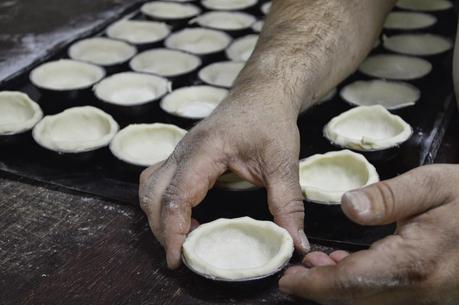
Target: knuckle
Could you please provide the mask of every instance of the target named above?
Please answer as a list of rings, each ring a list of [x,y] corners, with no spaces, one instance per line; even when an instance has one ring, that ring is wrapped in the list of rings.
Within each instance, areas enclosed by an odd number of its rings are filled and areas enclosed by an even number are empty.
[[[336,276],[333,283],[335,291],[337,291],[340,296],[340,300],[345,300],[345,304],[354,304],[353,301],[358,299],[361,294],[362,289],[361,288],[361,278],[353,276],[353,271],[345,267],[340,267],[339,271]]]
[[[140,203],[140,208],[146,213],[148,212],[151,200],[151,197],[145,194],[141,194],[140,196],[139,205]]]
[[[296,162],[292,162],[294,159],[286,153],[281,151],[279,152],[270,153],[270,156],[268,157],[261,158],[262,162],[262,168],[264,168],[264,174],[266,178],[275,177],[279,180],[295,180],[291,178],[298,177],[298,165]]]
[[[146,183],[148,179],[151,175],[149,170],[148,168],[144,170],[143,170],[140,175],[139,181],[140,185],[142,185]]]
[[[384,181],[382,181],[376,184],[375,183],[375,188],[376,192],[369,195],[371,202],[380,203],[381,205],[380,207],[383,211],[386,216],[392,215],[395,211],[395,207],[397,200],[394,192],[389,184]]]
[[[279,205],[270,205],[270,211],[273,216],[282,216],[287,215],[304,214],[305,209],[302,200],[302,198],[297,198],[286,201],[285,204]]]
[[[177,183],[172,182],[166,189],[161,198],[162,205],[167,209],[173,209],[179,206],[183,205],[188,204],[186,193],[183,189],[176,184]]]

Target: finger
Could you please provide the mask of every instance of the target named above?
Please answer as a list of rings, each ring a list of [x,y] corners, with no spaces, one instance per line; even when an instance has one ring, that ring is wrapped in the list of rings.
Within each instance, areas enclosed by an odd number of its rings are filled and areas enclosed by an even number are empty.
[[[181,248],[185,239],[191,228],[191,216],[192,208],[201,202],[206,195],[208,190],[213,186],[217,178],[226,171],[226,166],[222,162],[217,161],[203,153],[196,152],[181,160],[180,164],[177,169],[169,184],[162,195],[161,222],[161,228],[165,247],[168,266],[173,269],[178,267],[181,262]]]
[[[350,253],[346,251],[340,250],[339,250],[332,252],[329,256],[334,262],[338,263],[344,259],[348,256],[350,255]]]
[[[326,253],[320,252],[314,251],[316,252],[311,252],[306,255],[303,260],[303,264],[307,267],[312,268],[312,267],[325,266],[331,266],[336,265],[335,261],[329,257]]]
[[[385,239],[385,246],[380,246],[376,249],[361,251],[350,255],[344,260],[333,266],[324,266],[305,269],[284,275],[279,282],[280,289],[285,293],[316,301],[320,303],[361,304],[362,299],[368,304],[378,304],[382,301],[378,298],[382,292],[386,293],[384,298],[390,298],[389,292],[393,291],[394,287],[401,289],[409,286],[416,281],[420,281],[425,277],[421,270],[417,270],[416,256],[410,255],[410,251],[399,242],[399,237]]]
[[[388,224],[414,216],[443,204],[451,193],[457,186],[453,185],[451,175],[457,175],[451,168],[453,166],[436,165],[422,167],[408,172],[395,178],[377,183],[359,190],[352,191],[345,194],[342,199],[342,208],[344,213],[351,219],[359,224],[368,225],[379,225]]]
[[[200,223],[195,219],[193,218],[191,219],[190,232],[194,230],[199,227]]]
[[[139,194],[140,207],[146,215],[151,229],[154,235],[163,246],[164,244],[161,227],[160,215],[161,213],[161,195],[168,185],[175,171],[176,166],[174,160],[166,160],[168,161],[161,162],[150,167],[143,171],[140,177]]]
[[[307,253],[310,249],[310,244],[304,232],[304,210],[303,197],[299,182],[298,157],[284,156],[279,159],[282,160],[275,169],[265,168],[264,178],[268,196],[268,203],[270,211],[273,216],[276,223],[287,230],[290,234],[294,242],[295,248],[302,253]]]
[[[288,275],[296,273],[301,272],[305,269],[306,269],[305,267],[300,265],[296,265],[296,266],[289,267],[284,273],[284,277],[286,275]]]

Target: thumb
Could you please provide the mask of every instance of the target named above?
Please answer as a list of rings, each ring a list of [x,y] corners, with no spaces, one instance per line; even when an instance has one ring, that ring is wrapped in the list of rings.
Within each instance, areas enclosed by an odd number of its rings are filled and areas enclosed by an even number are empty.
[[[452,185],[454,180],[451,175],[457,175],[457,168],[455,171],[453,166],[443,165],[431,165],[418,168],[392,179],[380,182],[361,189],[348,192],[342,197],[342,211],[352,220],[363,225],[382,225],[391,223],[411,217],[427,211],[441,205],[447,201],[448,197],[457,186]]]
[[[304,208],[303,197],[299,182],[299,177],[298,162],[292,162],[281,167],[275,168],[277,169],[264,177],[267,192],[269,209],[274,218],[274,221],[289,232],[294,242],[295,248],[302,253],[307,253],[310,249],[310,244],[304,232]]]

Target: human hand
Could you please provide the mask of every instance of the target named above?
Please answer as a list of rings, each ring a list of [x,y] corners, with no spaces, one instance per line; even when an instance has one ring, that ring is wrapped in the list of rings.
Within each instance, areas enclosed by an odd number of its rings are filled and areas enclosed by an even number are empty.
[[[450,305],[459,304],[459,165],[433,165],[419,168],[393,179],[378,183],[344,195],[342,201],[343,212],[352,220],[363,225],[380,225],[397,222],[397,229],[394,235],[385,238],[373,244],[369,250],[361,251],[350,255],[342,250],[329,255],[319,252],[309,253],[303,260],[304,266],[296,266],[289,268],[279,282],[280,289],[285,293],[316,301],[323,304],[369,304],[373,305],[386,304],[395,305],[417,304]]]
[[[269,102],[278,97],[258,95],[244,96],[232,95],[206,119],[193,128],[180,142],[173,153],[167,160],[144,171],[141,176],[139,193],[141,206],[147,216],[151,228],[155,236],[165,248],[168,267],[173,268],[179,267],[181,260],[181,247],[189,231],[199,223],[191,217],[192,209],[201,202],[219,177],[228,169],[250,182],[267,188],[269,208],[276,223],[288,230],[298,251],[305,252],[309,251],[309,244],[303,230],[304,216],[303,196],[299,184],[298,160],[299,156],[299,133],[296,122],[299,109]]]

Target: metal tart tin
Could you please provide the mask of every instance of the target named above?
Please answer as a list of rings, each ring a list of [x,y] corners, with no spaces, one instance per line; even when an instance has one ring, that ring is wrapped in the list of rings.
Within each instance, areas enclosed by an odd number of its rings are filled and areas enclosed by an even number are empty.
[[[166,48],[176,49],[191,53],[195,55],[200,56],[204,64],[210,63],[224,59],[225,50],[233,39],[225,32],[201,28],[186,28],[172,34],[166,39],[165,44]]]
[[[178,50],[174,50],[161,48],[157,48],[140,53],[131,60],[129,64],[131,69],[136,72],[149,73],[155,74],[168,79],[172,82],[173,90],[180,87],[192,85],[196,78],[196,72],[202,64],[201,60],[198,56]],[[175,68],[170,68],[175,66]]]
[[[105,32],[108,37],[125,41],[135,46],[139,51],[162,46],[163,40],[170,35],[171,31],[170,27],[165,23],[141,20],[128,20],[124,19],[114,23],[107,28]]]
[[[110,142],[115,135],[119,128],[117,122],[108,114],[97,108],[90,106],[78,107],[70,108],[56,115],[45,116],[34,128],[32,132],[33,138],[37,144],[38,148],[38,153],[42,155],[41,159],[60,166],[84,164],[92,160],[97,156],[105,152]],[[98,134],[98,138],[93,136]]]
[[[228,94],[228,90],[211,86],[200,85],[196,86],[183,87],[173,91],[162,99],[160,103],[160,107],[167,121],[186,129],[190,129],[198,122],[209,115]]]
[[[203,68],[199,71],[198,76],[199,80],[208,85],[220,87],[230,89],[233,85],[234,81],[238,75],[245,65],[245,64],[241,62],[226,61],[222,62],[217,62],[209,65]]]
[[[192,3],[186,2],[160,1],[152,1],[144,4],[140,9],[143,15],[148,19],[161,22],[165,22],[171,26],[175,29],[181,28],[186,26],[190,21],[201,13],[201,9],[197,6]]]
[[[219,11],[210,11],[197,17],[192,20],[191,24],[196,24],[201,27],[216,30],[223,31],[235,38],[250,34],[253,32],[251,26],[256,22],[256,18],[252,15],[243,12]]]
[[[115,117],[123,126],[129,123],[140,122],[153,122],[157,120],[159,114],[158,101],[170,91],[170,82],[165,78],[151,74],[134,72],[122,72],[106,78],[99,83],[93,88],[94,94],[99,102],[100,107]]]
[[[96,65],[78,61],[66,59],[62,59],[45,63],[32,70],[29,76],[31,83],[37,88],[41,95],[41,97],[38,102],[46,114],[54,114],[70,107],[84,105],[91,105],[93,102],[91,91],[92,86],[105,77],[106,73],[104,69]]]
[[[96,37],[92,38],[84,39],[73,44],[68,50],[69,57],[75,60],[78,60],[101,66],[106,70],[107,74],[111,74],[126,70],[128,61],[137,54],[137,49],[133,46],[123,41],[101,37]]]
[[[0,91],[0,150],[13,150],[21,146],[32,143],[31,132],[32,128],[42,119],[43,113],[39,105],[28,97],[29,96],[21,92],[15,91]]]

